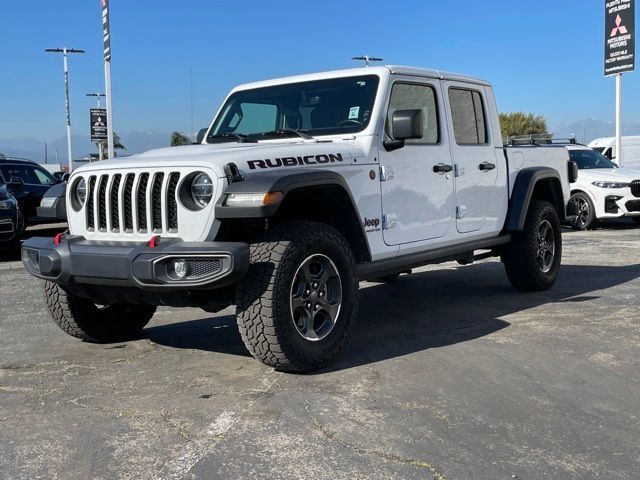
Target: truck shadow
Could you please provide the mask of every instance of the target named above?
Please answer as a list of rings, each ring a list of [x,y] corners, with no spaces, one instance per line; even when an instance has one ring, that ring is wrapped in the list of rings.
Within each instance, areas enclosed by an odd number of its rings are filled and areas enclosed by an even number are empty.
[[[598,292],[640,278],[640,264],[616,267],[602,266],[563,265],[560,278],[553,290],[526,294],[514,290],[508,283],[502,264],[494,261],[469,265],[463,269],[442,269],[404,276],[395,284],[363,284],[360,293],[360,309],[351,344],[338,362],[328,369],[316,373],[346,369],[399,357],[432,348],[437,348],[469,341],[492,334],[510,326],[502,317],[551,303],[562,303],[567,310],[576,308],[576,304],[600,298]],[[186,348],[247,356],[232,315],[226,315],[154,327],[145,330],[145,337],[160,344],[177,348]]]

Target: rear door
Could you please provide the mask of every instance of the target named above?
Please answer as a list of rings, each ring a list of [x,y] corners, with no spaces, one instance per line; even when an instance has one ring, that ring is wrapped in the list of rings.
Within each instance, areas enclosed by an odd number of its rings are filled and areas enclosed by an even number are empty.
[[[490,138],[491,129],[488,120],[488,110],[483,86],[475,87],[465,83],[446,80],[443,84],[447,99],[448,116],[452,133],[451,150],[455,167],[457,231],[461,233],[474,232],[483,229],[488,215],[495,211],[494,196],[499,173],[505,167],[496,160],[496,153]]]
[[[382,234],[386,245],[395,245],[442,237],[446,234],[450,227],[454,207],[453,172],[434,172],[434,165],[452,166],[445,120],[441,109],[443,104],[440,80],[408,78],[398,77],[393,83],[389,100],[384,137],[388,140],[393,139],[391,128],[391,117],[396,110],[413,109],[422,109],[424,116],[423,138],[407,140],[404,147],[388,152],[381,146],[380,151],[380,162],[386,177],[381,183],[383,212],[387,224]]]

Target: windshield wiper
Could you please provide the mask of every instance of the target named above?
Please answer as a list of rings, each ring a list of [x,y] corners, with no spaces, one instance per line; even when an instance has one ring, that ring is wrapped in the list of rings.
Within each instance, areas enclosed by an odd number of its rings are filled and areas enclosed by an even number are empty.
[[[268,136],[285,136],[296,135],[306,140],[312,140],[315,138],[308,134],[308,130],[292,129],[280,129],[262,133],[263,137]]]
[[[208,143],[210,139],[211,140],[234,140],[240,143],[257,143],[257,140],[251,138],[247,135],[242,134],[238,133],[228,132],[212,135],[206,138]]]

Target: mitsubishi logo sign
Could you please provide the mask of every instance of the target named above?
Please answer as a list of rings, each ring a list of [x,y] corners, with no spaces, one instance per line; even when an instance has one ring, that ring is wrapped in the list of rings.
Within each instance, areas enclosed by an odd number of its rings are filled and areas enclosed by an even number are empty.
[[[605,0],[605,35],[604,70],[605,76],[613,75],[635,70],[635,0]]]
[[[626,27],[622,25],[622,20],[619,14],[618,16],[617,14],[615,22],[615,27],[612,31],[610,37],[614,37],[619,34],[621,35],[623,34],[627,34],[627,29]]]

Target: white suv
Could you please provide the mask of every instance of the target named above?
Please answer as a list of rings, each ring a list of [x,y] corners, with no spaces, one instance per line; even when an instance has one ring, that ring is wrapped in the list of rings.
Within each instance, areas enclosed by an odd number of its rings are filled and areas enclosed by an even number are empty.
[[[625,217],[631,217],[636,224],[640,225],[640,171],[619,167],[600,153],[586,146],[577,144],[567,145],[571,160],[577,163],[579,170],[577,182],[572,185],[572,191],[571,202],[575,204],[579,213],[571,222],[572,229],[585,230],[596,226],[598,220]]]

